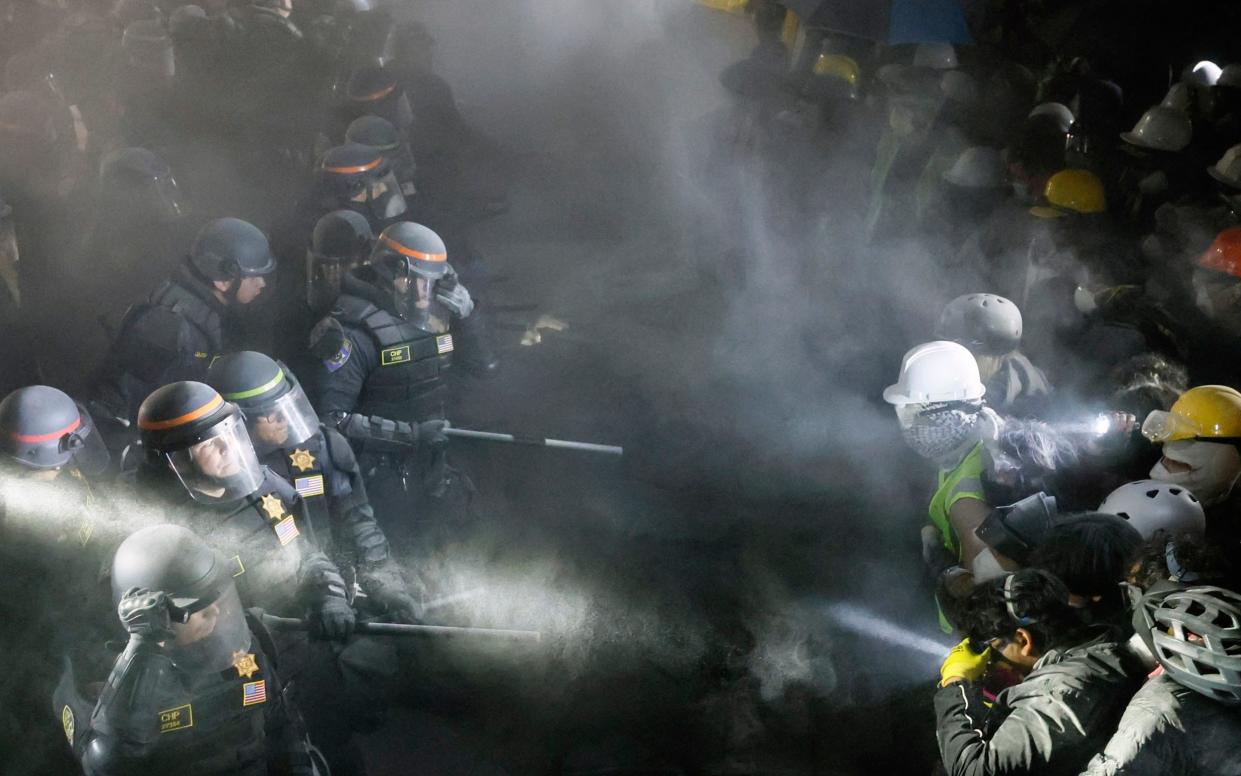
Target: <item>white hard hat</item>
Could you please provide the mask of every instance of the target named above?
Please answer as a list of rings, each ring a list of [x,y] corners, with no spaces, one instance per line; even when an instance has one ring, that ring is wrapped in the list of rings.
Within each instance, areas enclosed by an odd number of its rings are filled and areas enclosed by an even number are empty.
[[[1174,536],[1185,534],[1201,537],[1205,532],[1205,517],[1202,503],[1186,488],[1176,484],[1147,479],[1124,484],[1112,492],[1099,507],[1097,511],[1121,516],[1137,529],[1144,539],[1150,539],[1158,530],[1166,530]]]
[[[943,179],[949,183],[963,188],[978,189],[1003,188],[1007,181],[1007,169],[1000,150],[983,146],[976,146],[967,149],[960,154],[950,169],[944,172]]]
[[[1161,106],[1188,113],[1191,105],[1190,92],[1190,86],[1184,82],[1178,82],[1171,86],[1161,102]]]
[[[938,70],[946,70],[958,68],[958,61],[954,47],[948,43],[920,43],[915,47],[912,64],[916,67],[923,67]]]
[[[1208,173],[1216,180],[1235,189],[1241,189],[1241,143],[1228,149],[1216,164],[1208,169]]]
[[[1216,83],[1217,87],[1241,88],[1241,64],[1229,64],[1223,68],[1221,74]]]
[[[1069,132],[1075,119],[1071,109],[1059,102],[1046,102],[1035,106],[1028,115],[1030,119],[1040,116],[1049,116],[1055,119],[1060,130],[1065,133]]]
[[[1211,87],[1217,85],[1223,70],[1216,64],[1208,60],[1199,62],[1186,72],[1183,79],[1191,86],[1202,87]]]
[[[886,388],[883,393],[884,400],[895,405],[964,401],[979,401],[985,393],[975,357],[963,345],[948,341],[934,341],[917,346],[906,353],[903,359],[898,382]]]
[[[1192,137],[1192,126],[1188,115],[1181,111],[1159,105],[1151,108],[1141,117],[1131,132],[1121,133],[1121,138],[1129,144],[1146,149],[1171,152],[1178,152],[1188,146]]]

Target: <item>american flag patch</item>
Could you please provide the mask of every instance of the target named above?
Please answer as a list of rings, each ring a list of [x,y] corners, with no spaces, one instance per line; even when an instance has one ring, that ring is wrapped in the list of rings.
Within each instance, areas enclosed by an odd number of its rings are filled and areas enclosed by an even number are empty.
[[[282,546],[286,545],[296,539],[301,534],[292,516],[288,516],[274,525],[274,530]]]
[[[294,483],[295,489],[303,498],[323,495],[325,491],[324,480],[322,475],[314,475],[310,476],[295,478]]]
[[[454,348],[453,339],[451,334],[444,334],[436,337],[437,354],[442,354],[452,352]]]
[[[243,707],[263,703],[267,700],[266,692],[265,679],[252,682],[243,683]]]

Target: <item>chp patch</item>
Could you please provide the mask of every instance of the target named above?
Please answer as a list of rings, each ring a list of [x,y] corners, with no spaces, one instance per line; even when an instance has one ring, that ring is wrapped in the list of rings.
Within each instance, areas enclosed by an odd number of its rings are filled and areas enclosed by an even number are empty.
[[[62,726],[69,744],[72,746],[74,741],[75,725],[75,717],[71,708],[66,704],[62,709],[61,716]]]
[[[284,546],[295,540],[301,534],[292,516],[288,516],[274,525],[274,530],[281,545]]]
[[[381,351],[381,366],[390,366],[397,365],[409,362],[412,358],[410,345],[405,345],[388,348]]]
[[[161,734],[191,727],[193,726],[192,705],[186,704],[169,710],[159,712],[160,730]]]
[[[243,684],[243,706],[249,706],[263,703],[267,700],[265,680],[256,680],[258,681],[248,682]]]
[[[453,338],[451,333],[436,336],[437,354],[443,354],[453,352],[454,348]]]
[[[294,480],[294,486],[296,490],[302,498],[306,498],[316,496],[322,496],[325,492],[325,488],[323,475],[318,474],[310,476],[299,477]]]

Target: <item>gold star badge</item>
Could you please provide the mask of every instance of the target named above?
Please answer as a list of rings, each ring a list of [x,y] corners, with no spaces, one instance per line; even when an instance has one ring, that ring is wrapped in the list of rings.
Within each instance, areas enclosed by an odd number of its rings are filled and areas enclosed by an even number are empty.
[[[239,676],[247,679],[260,670],[254,654],[239,650],[233,653],[233,666],[237,669]]]
[[[274,494],[269,494],[262,497],[261,501],[263,510],[274,520],[280,519],[285,514],[285,508],[283,503],[279,497]]]
[[[316,460],[312,454],[307,450],[296,449],[290,455],[290,461],[292,466],[297,468],[300,472],[304,472],[312,468],[316,464]]]

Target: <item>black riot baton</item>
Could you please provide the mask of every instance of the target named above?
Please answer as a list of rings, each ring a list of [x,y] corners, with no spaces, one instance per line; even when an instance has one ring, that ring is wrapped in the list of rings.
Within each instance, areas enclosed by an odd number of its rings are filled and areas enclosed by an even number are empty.
[[[541,641],[541,631],[504,629],[380,622],[358,621],[353,629],[355,633],[365,635],[408,637],[427,637],[449,639],[486,639],[537,643]],[[261,619],[263,624],[276,631],[309,631],[311,626],[308,620],[280,617],[264,613]]]
[[[618,446],[536,437],[526,437],[509,434],[463,429],[448,426],[442,431],[446,436],[461,438],[521,445],[555,448],[619,456],[623,456],[624,452],[623,448]]]

